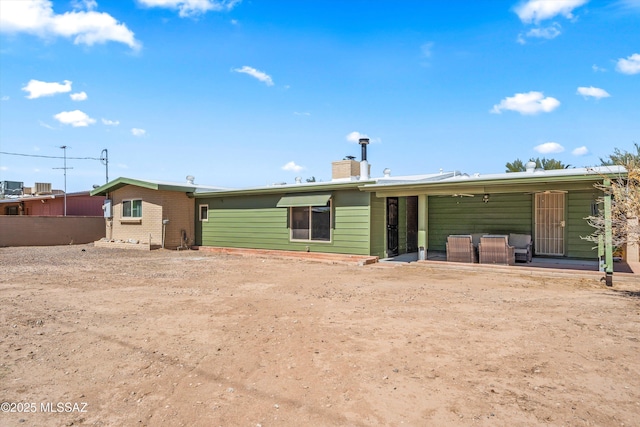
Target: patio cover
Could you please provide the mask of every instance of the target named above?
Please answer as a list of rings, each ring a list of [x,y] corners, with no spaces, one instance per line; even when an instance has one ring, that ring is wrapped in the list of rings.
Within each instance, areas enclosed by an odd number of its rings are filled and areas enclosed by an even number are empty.
[[[296,207],[319,206],[325,206],[328,202],[332,195],[332,193],[328,192],[326,193],[313,193],[291,194],[285,195],[281,198],[277,204],[277,207]]]

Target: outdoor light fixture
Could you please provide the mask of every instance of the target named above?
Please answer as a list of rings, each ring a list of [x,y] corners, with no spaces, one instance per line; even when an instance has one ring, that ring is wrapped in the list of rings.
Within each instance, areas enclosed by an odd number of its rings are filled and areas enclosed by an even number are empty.
[[[489,194],[484,194],[482,199],[484,203],[488,203],[490,196]]]

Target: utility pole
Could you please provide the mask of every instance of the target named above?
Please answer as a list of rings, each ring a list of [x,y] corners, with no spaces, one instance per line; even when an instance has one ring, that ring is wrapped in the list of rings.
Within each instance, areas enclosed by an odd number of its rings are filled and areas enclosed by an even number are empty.
[[[105,165],[106,175],[106,183],[110,182],[109,181],[108,168],[108,162],[109,164],[108,157],[108,151],[107,149],[103,149],[101,153],[100,161]]]
[[[52,168],[55,169],[63,169],[64,173],[64,215],[66,218],[67,212],[67,188],[66,183],[67,169],[73,169],[72,167],[68,168],[66,165],[66,149],[69,148],[66,145],[58,147],[64,150],[64,166],[61,168]]]

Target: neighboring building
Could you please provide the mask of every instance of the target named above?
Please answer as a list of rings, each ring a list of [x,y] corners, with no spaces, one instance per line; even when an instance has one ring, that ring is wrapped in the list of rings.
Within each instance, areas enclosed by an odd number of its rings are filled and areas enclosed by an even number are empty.
[[[104,213],[106,229],[106,243],[135,243],[140,248],[164,247],[169,248],[189,248],[195,240],[194,220],[195,212],[194,193],[198,191],[214,191],[221,188],[194,184],[192,179],[184,183],[180,183],[150,180],[140,180],[121,177],[91,191],[92,196],[106,196]]]
[[[92,197],[89,191],[69,193],[66,194],[66,199],[64,193],[55,191],[47,194],[29,195],[23,195],[15,197],[0,199],[0,215],[54,216],[65,216],[65,198],[66,200],[66,216],[102,216],[104,212],[102,208],[104,197]]]

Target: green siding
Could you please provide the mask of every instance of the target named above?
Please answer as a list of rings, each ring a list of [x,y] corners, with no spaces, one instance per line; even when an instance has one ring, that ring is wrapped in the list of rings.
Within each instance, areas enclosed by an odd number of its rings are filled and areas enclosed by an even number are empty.
[[[592,203],[603,194],[593,190],[591,191],[569,192],[567,196],[566,223],[566,245],[568,257],[583,258],[589,258],[593,259],[597,258],[597,249],[594,248],[594,244],[581,238],[581,236],[586,236],[593,233],[594,229],[590,226],[584,218],[591,214]]]
[[[445,251],[447,235],[454,234],[487,233],[496,234],[521,233],[532,234],[532,210],[533,198],[531,194],[515,193],[513,194],[491,194],[488,204],[482,201],[482,194],[477,194],[473,197],[430,196],[428,200],[428,249]]]
[[[370,246],[369,237],[369,212],[370,194],[354,190],[349,191],[333,191],[333,213],[332,242],[290,241],[288,222],[289,208],[278,208],[277,204],[284,194],[240,196],[233,196],[221,198],[200,198],[197,204],[210,203],[209,221],[202,224],[202,245],[207,246],[305,251],[320,252],[368,255]]]
[[[373,194],[371,194],[370,223],[370,255],[386,258],[386,248],[385,244],[386,234],[386,199],[377,197]]]

